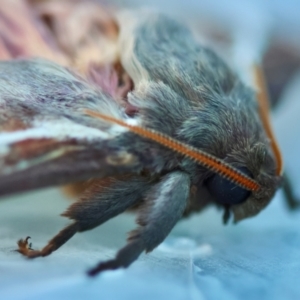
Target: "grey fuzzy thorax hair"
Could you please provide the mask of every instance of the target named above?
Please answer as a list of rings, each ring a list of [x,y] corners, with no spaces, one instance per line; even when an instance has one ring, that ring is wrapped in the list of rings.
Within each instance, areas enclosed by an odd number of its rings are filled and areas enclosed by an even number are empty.
[[[258,105],[254,90],[242,83],[234,72],[211,50],[197,43],[190,30],[173,20],[161,15],[151,15],[147,20],[142,22],[134,31],[133,49],[131,59],[125,63],[125,67],[134,80],[137,89],[128,99],[138,107],[144,126],[155,129],[169,135],[220,158],[236,167],[247,167],[253,175],[253,177],[262,187],[261,191],[253,194],[246,202],[234,207],[236,221],[256,214],[269,203],[280,181],[275,174],[276,165],[270,146],[270,142],[264,130],[259,116]],[[198,185],[202,185],[206,178],[211,175],[205,168],[198,166],[186,158],[179,162],[181,168],[187,171],[191,176],[192,182]],[[173,165],[169,160],[168,164]]]

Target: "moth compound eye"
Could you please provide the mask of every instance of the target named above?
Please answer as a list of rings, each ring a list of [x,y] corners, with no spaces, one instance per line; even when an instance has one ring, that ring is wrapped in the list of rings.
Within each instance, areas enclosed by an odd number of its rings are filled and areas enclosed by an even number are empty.
[[[208,190],[218,203],[222,204],[231,205],[239,204],[247,200],[251,193],[251,191],[246,190],[225,178],[217,174],[215,174],[206,180],[205,184]],[[253,177],[251,173],[248,169],[244,167],[236,168],[246,175],[252,178]]]

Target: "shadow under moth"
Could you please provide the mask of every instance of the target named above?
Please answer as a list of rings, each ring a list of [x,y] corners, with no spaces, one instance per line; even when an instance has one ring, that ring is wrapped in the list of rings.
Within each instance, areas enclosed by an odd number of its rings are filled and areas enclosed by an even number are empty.
[[[118,95],[105,87],[99,73],[88,78],[75,70],[52,61],[40,58],[20,58],[0,62],[0,194],[5,195],[43,187],[81,182],[86,184],[78,199],[62,215],[71,219],[71,223],[50,240],[42,250],[32,250],[27,238],[19,241],[19,252],[29,258],[47,256],[60,247],[76,233],[92,229],[130,208],[136,208],[138,228],[130,233],[127,244],[110,260],[98,264],[89,274],[94,275],[104,270],[127,267],[138,258],[141,253],[151,251],[163,241],[181,218],[212,204],[225,208],[224,222],[228,220],[232,212],[235,222],[259,213],[272,199],[282,180],[282,161],[268,121],[267,100],[259,67],[253,69],[257,83],[256,90],[243,83],[235,72],[214,51],[198,42],[189,29],[171,18],[158,14],[148,14],[135,16],[125,13],[118,21],[118,31],[117,42],[119,62],[114,68],[119,70],[118,86],[121,75],[126,73],[132,83]]]

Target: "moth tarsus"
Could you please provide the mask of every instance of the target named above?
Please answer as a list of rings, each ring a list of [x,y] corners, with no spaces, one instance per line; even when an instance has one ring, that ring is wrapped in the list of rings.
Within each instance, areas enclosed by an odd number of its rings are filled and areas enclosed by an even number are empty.
[[[258,214],[271,200],[281,181],[280,164],[266,118],[261,117],[268,112],[259,105],[260,98],[254,91],[241,81],[238,75],[210,49],[199,44],[187,27],[163,15],[145,14],[145,17],[124,14],[119,17],[119,40],[121,65],[133,81],[133,89],[128,95],[123,108],[113,96],[64,67],[45,60],[19,60],[0,63],[0,94],[6,106],[0,106],[2,128],[9,128],[0,134],[1,152],[0,193],[6,194],[48,186],[65,184],[99,177],[97,184],[88,184],[78,201],[71,205],[63,215],[74,222],[62,230],[41,250],[32,250],[27,239],[19,241],[19,252],[30,258],[49,255],[70,239],[74,234],[95,228],[108,220],[133,207],[137,210],[137,228],[130,233],[127,244],[119,251],[114,259],[99,264],[88,273],[94,275],[104,270],[127,267],[144,252],[150,252],[162,242],[181,218],[212,204],[225,207],[224,222],[228,222],[231,212],[235,222]],[[135,111],[132,115],[126,115],[126,104]]]
[[[285,197],[286,203],[287,205],[290,210],[295,210],[300,208],[300,199],[296,198],[294,194],[290,178],[289,177],[286,172],[283,174],[283,178],[282,189]]]
[[[227,205],[225,205],[224,208],[223,219],[223,223],[224,225],[228,224],[228,222],[230,219],[231,215],[230,211],[230,207]]]
[[[21,239],[17,242],[18,246],[18,249],[16,251],[26,256],[26,254],[32,250],[33,250],[32,247],[32,243],[27,242],[32,238],[29,236],[28,235],[25,239]]]

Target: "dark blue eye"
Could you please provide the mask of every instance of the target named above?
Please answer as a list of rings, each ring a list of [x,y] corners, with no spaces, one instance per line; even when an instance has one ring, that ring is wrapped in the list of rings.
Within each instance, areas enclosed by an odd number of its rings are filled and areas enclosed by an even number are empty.
[[[239,204],[247,200],[251,193],[250,191],[246,190],[232,182],[221,176],[216,174],[206,180],[205,184],[208,190],[218,203],[228,205],[232,205]],[[238,168],[238,170],[252,178],[253,177],[251,173],[248,169],[243,167]]]

